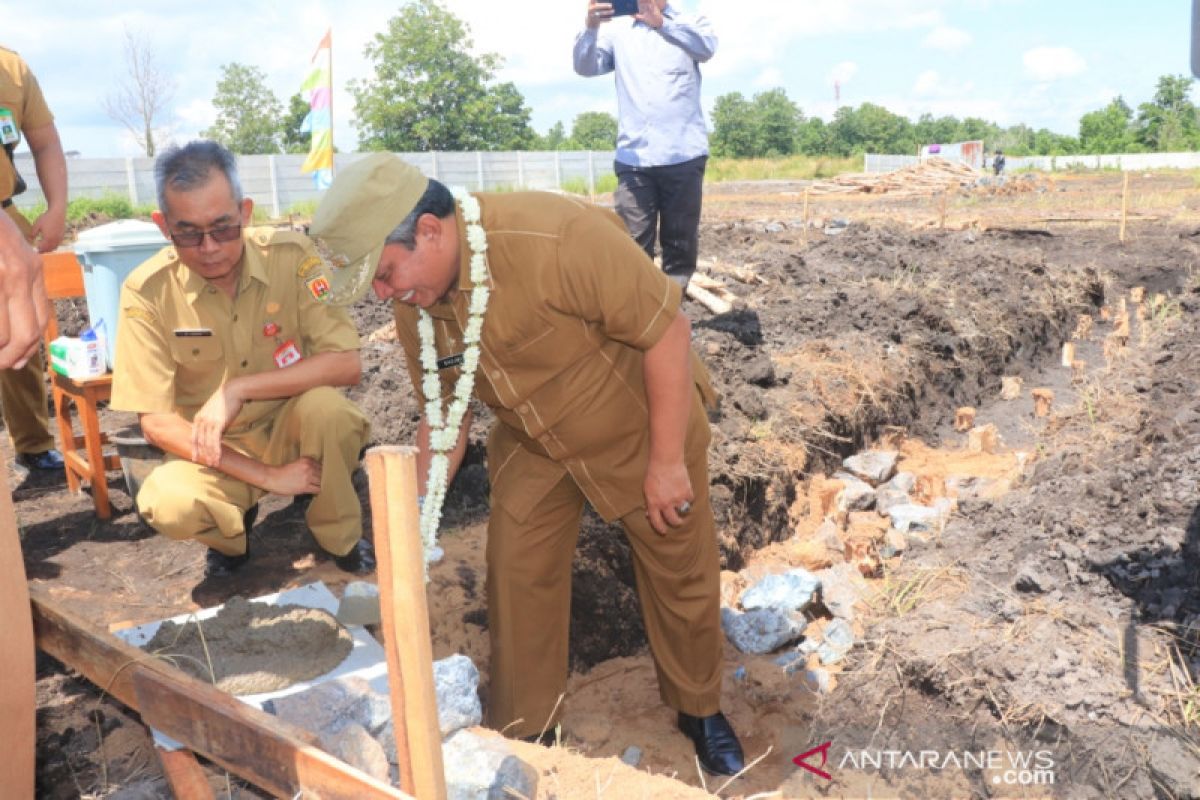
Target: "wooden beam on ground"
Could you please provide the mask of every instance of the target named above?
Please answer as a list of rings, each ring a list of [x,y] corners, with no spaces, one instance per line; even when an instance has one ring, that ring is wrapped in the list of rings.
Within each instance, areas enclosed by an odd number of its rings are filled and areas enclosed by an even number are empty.
[[[688,297],[704,306],[716,315],[728,313],[733,309],[732,303],[719,297],[711,292],[699,286],[692,280],[685,289]]]
[[[215,795],[204,771],[193,752],[189,750],[169,750],[156,746],[156,751],[175,800],[215,800]]]
[[[36,646],[75,670],[107,693],[141,714],[145,722],[239,776],[278,797],[293,798],[301,791],[326,800],[350,800],[360,798],[404,800],[408,795],[373,778],[313,746],[314,736],[185,674],[145,652],[91,626],[87,621],[56,605],[43,587],[30,585]]]
[[[411,447],[381,446],[369,449],[364,460],[368,476],[384,642],[387,661],[401,788],[423,800],[444,800],[447,796],[441,746],[441,738],[432,668],[432,647],[426,597],[426,577],[417,498],[416,449]]]

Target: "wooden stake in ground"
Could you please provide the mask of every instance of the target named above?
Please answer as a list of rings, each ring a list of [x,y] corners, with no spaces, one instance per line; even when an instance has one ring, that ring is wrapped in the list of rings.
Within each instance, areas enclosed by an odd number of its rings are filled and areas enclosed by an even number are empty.
[[[1080,314],[1077,320],[1077,324],[1072,336],[1073,340],[1086,341],[1090,334],[1093,324],[1093,318],[1088,314]]]
[[[1021,394],[1023,379],[1018,376],[1002,376],[1001,399],[1008,401],[1017,399]]]
[[[1145,286],[1138,286],[1130,288],[1130,300],[1135,304],[1140,304],[1144,301],[1145,295]]]
[[[803,217],[802,240],[802,246],[806,249],[808,244],[809,222],[809,204],[810,188],[806,187],[804,191],[803,200]]]
[[[419,798],[445,799],[446,789],[432,667],[432,649],[427,610],[424,558],[419,528],[415,448],[387,446],[368,449],[365,460],[369,480],[373,527],[377,555],[380,598],[401,789]]]
[[[939,195],[939,229],[945,230],[946,216],[947,193],[943,190]]]
[[[1062,347],[1061,362],[1061,366],[1069,368],[1074,360],[1075,352],[1075,345],[1071,342],[1065,342]]]
[[[1036,417],[1045,417],[1049,415],[1054,400],[1055,394],[1053,390],[1048,388],[1034,388],[1031,393],[1035,405],[1034,412]]]
[[[954,425],[955,430],[959,432],[965,432],[969,430],[974,426],[974,422],[976,415],[976,409],[973,407],[961,407],[956,410]]]
[[[1123,244],[1126,239],[1126,230],[1128,203],[1128,195],[1129,173],[1125,172],[1123,178],[1122,196],[1121,205],[1121,217],[1119,233],[1119,241]]]

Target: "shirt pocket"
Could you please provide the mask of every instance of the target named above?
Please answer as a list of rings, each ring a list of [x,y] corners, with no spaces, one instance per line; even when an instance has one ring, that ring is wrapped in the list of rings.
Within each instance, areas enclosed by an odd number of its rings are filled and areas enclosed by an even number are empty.
[[[203,405],[224,379],[225,368],[223,348],[217,336],[203,337],[173,337],[170,346],[171,352],[176,368],[175,388],[177,404],[185,407]]]

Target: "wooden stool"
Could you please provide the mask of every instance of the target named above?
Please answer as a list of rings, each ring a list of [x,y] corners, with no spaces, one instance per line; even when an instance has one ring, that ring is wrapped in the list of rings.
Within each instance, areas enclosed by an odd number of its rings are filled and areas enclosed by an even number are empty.
[[[103,446],[109,442],[107,435],[100,430],[96,404],[111,397],[112,373],[78,381],[55,372],[50,365],[50,356],[46,353],[47,371],[51,381],[53,400],[68,487],[73,493],[81,490],[81,479],[90,483],[96,514],[101,519],[110,519],[112,512],[109,502],[106,470],[120,470],[119,456],[103,454]],[[43,255],[43,267],[48,296],[51,300],[81,297],[85,294],[81,267],[72,251],[59,251]],[[51,313],[47,327],[46,342],[53,341],[59,334],[56,317]],[[77,408],[82,436],[75,435],[71,415],[71,405]]]

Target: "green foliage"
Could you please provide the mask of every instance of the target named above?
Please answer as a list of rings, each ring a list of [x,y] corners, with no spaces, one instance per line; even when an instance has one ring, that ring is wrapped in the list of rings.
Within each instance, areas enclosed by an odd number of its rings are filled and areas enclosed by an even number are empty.
[[[786,93],[781,87],[755,95],[751,105],[751,111],[755,125],[755,153],[767,157],[787,156],[795,152],[797,128],[803,120],[801,109],[787,97]]]
[[[1149,150],[1159,152],[1168,152],[1194,149],[1200,145],[1200,126],[1197,119],[1197,108],[1188,97],[1193,83],[1192,79],[1181,75],[1173,76],[1160,76],[1153,101],[1139,105],[1136,124],[1138,140]]]
[[[1141,147],[1135,146],[1136,138],[1132,124],[1133,111],[1119,95],[1103,108],[1085,114],[1080,118],[1079,133],[1080,152],[1094,154],[1133,152]]]
[[[777,159],[755,159],[711,158],[706,167],[705,182],[710,183],[733,181],[779,179],[794,180],[807,180],[828,178],[848,172],[859,172],[862,167],[862,158],[857,156],[842,158],[795,155],[787,158]]]
[[[755,154],[755,126],[751,116],[751,105],[740,92],[733,92],[716,98],[712,113],[713,129],[710,138],[710,147],[713,156],[736,158],[749,157]]]
[[[266,74],[257,67],[232,63],[221,66],[222,76],[218,82],[213,102],[218,114],[212,126],[203,132],[203,136],[219,142],[238,154],[265,154],[281,152],[281,120],[283,113],[279,99],[266,87]]]
[[[360,147],[370,150],[410,151],[521,150],[536,141],[529,124],[530,112],[517,88],[511,83],[491,85],[501,60],[496,54],[473,55],[468,26],[434,0],[412,0],[388,21],[386,30],[376,35],[363,51],[376,70],[372,78],[350,82],[360,133]]]
[[[281,122],[280,127],[281,141],[284,152],[296,154],[310,152],[312,137],[311,132],[301,132],[301,127],[310,110],[310,105],[300,93],[296,93],[288,100],[288,109]]]
[[[561,187],[563,191],[581,195],[589,195],[587,179],[582,177],[565,178]],[[595,182],[595,194],[601,194],[614,192],[617,186],[617,177],[611,173],[596,177]]]
[[[558,120],[550,129],[545,136],[539,136],[533,144],[533,148],[539,150],[551,151],[563,149],[567,149],[567,137],[565,132],[565,128],[562,122]]]
[[[584,150],[612,150],[616,147],[618,124],[614,116],[605,112],[583,112],[575,117],[570,138],[571,149]]]
[[[98,198],[88,197],[79,197],[69,200],[65,214],[67,222],[72,225],[78,225],[95,216],[102,216],[113,220],[135,218],[149,219],[151,214],[156,208],[156,204],[145,204],[133,205],[126,196],[113,193],[107,193]],[[46,202],[41,201],[21,210],[27,219],[34,220],[46,211]]]

